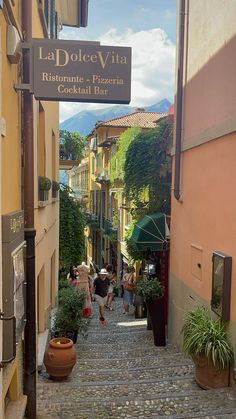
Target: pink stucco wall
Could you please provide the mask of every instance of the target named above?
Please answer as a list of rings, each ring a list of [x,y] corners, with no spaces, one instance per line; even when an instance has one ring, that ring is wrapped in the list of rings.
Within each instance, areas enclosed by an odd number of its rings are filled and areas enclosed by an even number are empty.
[[[205,300],[210,303],[211,296],[212,252],[217,249],[233,257],[232,273],[231,306],[231,320],[236,321],[236,306],[235,302],[236,288],[236,189],[235,185],[236,173],[236,132],[219,139],[191,149],[182,154],[182,181],[181,186],[182,202],[177,202],[173,197],[172,204],[170,271]],[[199,257],[201,268],[198,275],[196,265]]]

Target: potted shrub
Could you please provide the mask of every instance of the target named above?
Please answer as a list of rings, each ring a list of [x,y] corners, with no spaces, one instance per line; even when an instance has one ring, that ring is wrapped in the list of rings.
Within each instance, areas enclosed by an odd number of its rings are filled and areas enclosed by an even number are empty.
[[[38,180],[39,186],[38,184],[39,196],[39,201],[44,201],[48,200],[48,192],[51,188],[52,184],[50,179],[44,176],[39,176]]]
[[[59,308],[55,315],[53,331],[53,336],[59,336],[70,337],[75,344],[77,340],[78,329],[81,333],[85,333],[87,329],[87,320],[83,318],[83,310],[85,299],[85,294],[75,287],[69,287],[64,288],[60,289],[59,294]]]
[[[164,287],[162,283],[156,278],[147,279],[145,278],[138,281],[136,287],[136,294],[143,297],[146,304],[152,327],[153,334],[154,338],[154,344],[157,346],[166,346],[165,325],[165,320],[164,295]]]
[[[58,194],[58,192],[60,189],[60,185],[57,181],[53,180],[52,181],[52,198],[57,198]]]
[[[229,368],[233,358],[233,350],[228,340],[226,330],[226,325],[220,318],[212,319],[205,307],[197,307],[185,315],[183,329],[182,327],[183,341],[183,348],[186,354],[191,356],[195,365],[195,379],[199,386],[205,389],[225,387],[229,385]]]

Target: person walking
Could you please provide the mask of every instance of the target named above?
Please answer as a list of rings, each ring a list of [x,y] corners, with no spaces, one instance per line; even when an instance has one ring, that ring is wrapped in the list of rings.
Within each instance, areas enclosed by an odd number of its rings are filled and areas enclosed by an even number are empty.
[[[107,270],[108,274],[107,276],[110,281],[110,286],[109,284],[107,300],[105,307],[109,310],[113,310],[112,306],[113,294],[113,288],[114,284],[113,277],[113,269],[111,264],[107,264],[106,266],[106,270]]]
[[[77,270],[75,265],[71,265],[70,268],[70,270],[67,276],[67,278],[69,285],[76,287],[77,286],[78,274]]]
[[[120,295],[122,299],[123,309],[123,314],[125,314],[125,310],[124,295],[124,275],[127,273],[128,269],[128,264],[125,262],[123,262],[123,268],[120,272]]]
[[[123,278],[124,286],[124,304],[125,314],[128,315],[129,311],[129,307],[133,305],[134,297],[135,281],[136,283],[134,276],[135,271],[134,267],[129,267]]]
[[[98,303],[99,307],[99,320],[102,325],[105,323],[104,312],[105,314],[105,307],[107,300],[108,291],[110,283],[110,281],[108,277],[108,273],[106,269],[104,268],[103,267],[99,273],[99,277],[94,280],[93,287],[93,294],[96,302]]]

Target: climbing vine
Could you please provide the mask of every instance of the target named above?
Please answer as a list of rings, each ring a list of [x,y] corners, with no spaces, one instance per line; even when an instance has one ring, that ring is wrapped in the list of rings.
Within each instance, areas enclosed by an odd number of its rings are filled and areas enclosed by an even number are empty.
[[[66,185],[60,183],[60,219],[59,242],[59,246],[60,264],[61,268],[65,268],[68,270],[70,264],[80,264],[84,258],[85,248],[85,241],[84,232],[85,220],[81,208],[80,204],[74,197],[73,191]]]
[[[140,132],[140,128],[138,127],[131,127],[124,131],[120,136],[118,140],[116,145],[117,149],[116,151],[111,158],[110,163],[110,179],[111,183],[114,183],[116,179],[117,180],[123,181],[124,175],[124,168],[126,156],[126,153],[129,146],[133,140],[138,134]]]
[[[170,150],[172,143],[172,122],[166,119],[159,123],[157,127],[146,132],[139,133],[130,144],[127,150],[124,168],[124,177],[125,193],[129,200],[133,201],[135,207],[148,205],[147,212],[162,211],[160,212],[170,213],[170,200],[171,178],[171,159]],[[147,195],[146,192],[148,189],[148,199],[146,202],[142,197]]]

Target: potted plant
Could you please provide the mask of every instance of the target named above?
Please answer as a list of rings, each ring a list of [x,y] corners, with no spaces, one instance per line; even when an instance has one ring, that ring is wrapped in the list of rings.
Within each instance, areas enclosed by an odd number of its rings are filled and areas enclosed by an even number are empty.
[[[199,386],[205,389],[225,387],[229,385],[229,368],[233,358],[233,350],[228,340],[226,330],[226,325],[220,318],[212,319],[205,307],[198,307],[189,312],[185,315],[183,329],[182,327],[183,341],[183,348],[186,354],[191,356],[195,365],[195,379]]]
[[[57,181],[53,180],[52,181],[52,198],[57,198],[58,194],[58,192],[60,189],[60,185]]]
[[[154,338],[154,344],[157,346],[166,346],[165,321],[164,294],[164,287],[162,283],[156,278],[145,278],[138,281],[136,287],[136,294],[143,297],[146,304],[152,327],[153,334]]]
[[[81,333],[85,333],[87,329],[87,320],[83,318],[83,310],[85,299],[85,294],[78,289],[79,288],[69,286],[65,288],[60,289],[59,294],[59,308],[55,315],[53,331],[53,336],[59,336],[70,337],[75,344],[77,340],[78,331],[79,329]]]
[[[48,200],[48,192],[51,188],[52,184],[50,179],[44,176],[39,176],[38,181],[39,199],[39,201],[44,201]]]

